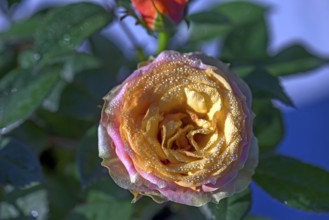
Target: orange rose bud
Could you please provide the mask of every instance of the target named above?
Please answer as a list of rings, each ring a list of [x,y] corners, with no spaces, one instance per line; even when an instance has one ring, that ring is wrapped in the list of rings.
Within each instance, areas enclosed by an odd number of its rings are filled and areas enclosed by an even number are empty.
[[[131,0],[132,3],[134,7],[141,15],[148,28],[152,29],[152,30],[156,29],[155,26],[158,16],[165,16],[170,19],[173,23],[177,24],[183,19],[185,14],[185,10],[187,6],[188,0]]]

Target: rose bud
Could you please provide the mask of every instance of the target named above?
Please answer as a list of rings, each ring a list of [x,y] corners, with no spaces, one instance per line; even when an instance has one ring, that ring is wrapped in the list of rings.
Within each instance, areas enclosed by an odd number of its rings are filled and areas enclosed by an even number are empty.
[[[251,110],[251,92],[245,83],[228,69],[227,65],[215,59],[200,53],[181,54],[174,51],[165,51],[148,64],[138,69],[121,84],[110,91],[104,98],[105,102],[102,112],[99,128],[99,155],[103,160],[102,165],[106,167],[115,182],[120,186],[131,191],[134,195],[136,200],[143,195],[151,197],[156,202],[172,201],[193,206],[201,206],[209,202],[217,203],[222,199],[247,188],[258,162],[258,146],[252,130],[253,114]]]
[[[166,25],[161,17],[163,16],[176,25],[179,24],[184,17],[188,1],[189,0],[131,0],[133,6],[141,15],[143,20],[148,28],[152,30],[156,29],[159,27],[165,27]]]

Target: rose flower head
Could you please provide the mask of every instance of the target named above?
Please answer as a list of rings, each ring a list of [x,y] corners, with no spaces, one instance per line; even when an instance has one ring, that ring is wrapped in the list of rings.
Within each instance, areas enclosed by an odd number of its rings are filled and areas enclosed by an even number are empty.
[[[121,84],[110,91],[104,98],[105,102],[102,112],[99,128],[99,155],[103,160],[102,165],[106,167],[115,182],[120,186],[131,191],[134,195],[136,200],[143,195],[149,196],[156,202],[172,201],[193,206],[201,206],[209,202],[217,203],[222,199],[247,188],[258,162],[258,146],[252,130],[253,114],[251,110],[251,92],[244,82],[228,69],[226,65],[215,59],[200,53],[181,54],[174,51],[164,51],[148,64],[138,69]]]
[[[162,18],[163,16],[173,23],[177,25],[179,23],[183,20],[188,2],[188,0],[131,0],[133,6],[140,14],[147,27],[152,30],[157,29],[157,26],[164,26],[163,22],[164,22]]]

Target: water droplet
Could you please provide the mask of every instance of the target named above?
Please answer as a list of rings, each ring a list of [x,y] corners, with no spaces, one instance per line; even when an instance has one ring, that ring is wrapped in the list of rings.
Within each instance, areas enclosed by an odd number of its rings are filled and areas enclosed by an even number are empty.
[[[37,218],[39,214],[38,211],[34,210],[32,210],[31,213],[32,217]]]
[[[36,61],[40,60],[41,57],[40,54],[36,53],[34,54],[33,55],[33,59]]]
[[[14,93],[18,91],[18,89],[17,88],[13,88],[9,91],[12,93]]]
[[[69,44],[71,40],[71,37],[68,35],[64,35],[63,38],[63,43],[65,44]]]

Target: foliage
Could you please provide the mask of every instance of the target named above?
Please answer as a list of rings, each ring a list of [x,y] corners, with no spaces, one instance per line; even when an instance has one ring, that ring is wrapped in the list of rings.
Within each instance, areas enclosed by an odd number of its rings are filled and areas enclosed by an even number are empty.
[[[119,81],[123,74],[128,75],[137,64],[139,58],[146,56],[141,47],[135,46],[139,54],[129,51],[136,56],[125,57],[121,47],[100,32],[115,22],[121,22],[116,17],[118,9],[114,6],[109,9],[96,4],[81,2],[47,9],[19,22],[13,22],[9,28],[0,34],[0,186],[0,219],[150,219],[154,218],[179,219],[242,219],[247,216],[251,205],[251,193],[249,189],[221,201],[218,205],[210,204],[200,209],[171,203],[159,205],[146,198],[132,206],[130,194],[115,185],[100,164],[100,160],[97,156],[97,126],[102,98]],[[329,212],[329,173],[321,169],[292,158],[277,154],[276,149],[284,134],[284,127],[280,111],[272,105],[272,100],[278,100],[287,105],[293,106],[293,102],[285,93],[280,83],[279,76],[303,73],[329,63],[329,59],[317,56],[308,51],[303,45],[293,44],[273,55],[268,53],[269,35],[265,17],[269,9],[252,3],[234,1],[213,6],[210,10],[188,15],[190,26],[187,41],[183,43],[171,42],[168,48],[180,51],[201,50],[205,43],[216,39],[222,42],[218,48],[219,58],[231,64],[231,68],[242,77],[251,87],[254,99],[253,108],[256,114],[254,130],[259,141],[261,158],[255,177],[255,182],[273,197],[291,207],[308,211],[321,212]],[[117,1],[118,5],[130,13],[129,1]],[[20,5],[20,1],[13,0],[7,2],[11,10]],[[88,53],[81,49],[81,44],[88,45]],[[263,219],[249,216],[248,219]]]

